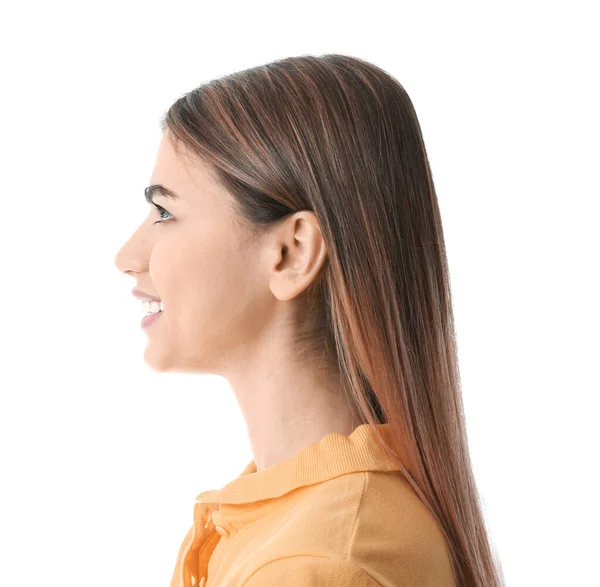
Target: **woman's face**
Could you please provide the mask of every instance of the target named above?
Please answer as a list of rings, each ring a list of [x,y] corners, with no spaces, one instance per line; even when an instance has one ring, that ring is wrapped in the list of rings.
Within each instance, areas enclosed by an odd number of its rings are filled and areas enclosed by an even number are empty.
[[[161,298],[165,310],[158,319],[146,329],[148,341],[144,359],[154,371],[166,371],[223,373],[228,370],[228,364],[247,352],[251,341],[259,335],[260,328],[268,319],[270,299],[267,274],[261,276],[260,249],[250,239],[250,234],[236,219],[229,205],[232,197],[217,184],[201,161],[187,163],[176,154],[165,132],[161,140],[150,184],[159,184],[178,194],[175,200],[159,193],[153,195],[153,201],[167,211],[161,213],[149,203],[148,216],[121,248],[115,258],[118,269],[135,277],[138,289]]]

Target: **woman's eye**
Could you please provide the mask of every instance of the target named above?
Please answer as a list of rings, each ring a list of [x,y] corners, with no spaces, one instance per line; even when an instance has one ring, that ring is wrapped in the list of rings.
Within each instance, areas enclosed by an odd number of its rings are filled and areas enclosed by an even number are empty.
[[[173,217],[167,210],[160,206],[154,203],[153,202],[154,207],[158,210],[161,220],[157,221],[156,221],[152,224],[161,223]]]

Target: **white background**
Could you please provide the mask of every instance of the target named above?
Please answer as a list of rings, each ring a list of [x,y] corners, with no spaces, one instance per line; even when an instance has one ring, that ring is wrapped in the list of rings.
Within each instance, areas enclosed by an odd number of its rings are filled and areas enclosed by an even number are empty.
[[[4,586],[167,586],[182,538],[191,524],[194,498],[201,491],[220,487],[239,474],[252,457],[244,423],[227,381],[219,377],[153,373],[143,361],[146,337],[139,325],[143,311],[130,292],[135,282],[115,269],[114,255],[148,212],[142,190],[148,184],[160,135],[159,118],[176,98],[207,80],[283,57],[304,54],[345,53],[371,61],[393,74],[409,93],[420,120],[442,212],[450,265],[470,449],[490,531],[510,587],[600,585],[597,563],[599,550],[598,411],[598,302],[599,22],[592,10],[596,2],[378,2],[228,3],[121,2],[4,2],[0,16],[1,102],[1,384],[0,584]]]

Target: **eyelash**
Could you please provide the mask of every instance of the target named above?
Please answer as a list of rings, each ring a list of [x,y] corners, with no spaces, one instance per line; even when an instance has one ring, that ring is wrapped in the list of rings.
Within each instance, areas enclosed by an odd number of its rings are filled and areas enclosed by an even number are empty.
[[[160,206],[154,203],[151,204],[158,210],[161,220],[157,221],[156,220],[153,224],[161,223],[173,217],[167,210]],[[163,212],[169,215],[170,218],[166,218],[163,216]]]

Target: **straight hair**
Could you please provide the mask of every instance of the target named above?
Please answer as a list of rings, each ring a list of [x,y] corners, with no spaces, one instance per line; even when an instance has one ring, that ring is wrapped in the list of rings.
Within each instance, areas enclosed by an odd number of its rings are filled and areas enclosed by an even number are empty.
[[[176,99],[160,121],[179,154],[200,158],[230,195],[235,215],[257,238],[297,211],[310,210],[317,216],[328,253],[320,273],[307,290],[308,309],[297,317],[297,352],[318,352],[340,371],[342,390],[359,419],[372,425],[379,443],[400,466],[400,471],[439,524],[447,543],[457,587],[503,587],[501,565],[493,553],[470,461],[462,399],[448,266],[439,207],[421,129],[411,100],[401,84],[383,69],[359,58],[338,54],[289,57],[209,81]],[[391,446],[377,433],[376,424],[389,423]]]

